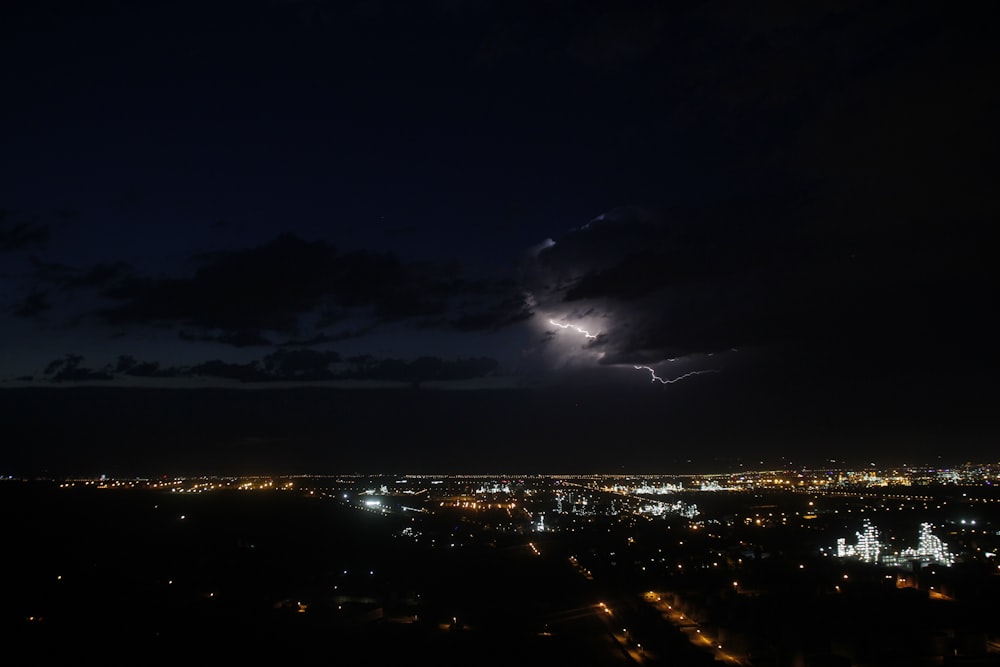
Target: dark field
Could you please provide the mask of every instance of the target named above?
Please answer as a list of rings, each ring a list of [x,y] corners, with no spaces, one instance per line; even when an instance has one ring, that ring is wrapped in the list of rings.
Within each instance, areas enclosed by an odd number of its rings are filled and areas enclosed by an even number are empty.
[[[583,661],[587,664],[621,663],[624,658],[609,637],[603,620],[593,610],[595,592],[560,559],[535,557],[522,536],[506,545],[492,540],[452,548],[441,543],[458,526],[423,526],[440,532],[436,547],[418,543],[397,534],[409,519],[347,508],[328,498],[308,497],[293,491],[219,491],[197,495],[136,490],[59,489],[44,483],[6,482],[0,485],[7,585],[2,604],[4,634],[13,638],[7,648],[36,665],[97,655],[104,662],[162,664],[252,661],[337,664],[354,657],[366,664],[391,664],[428,657],[438,664],[509,664],[513,661]]]

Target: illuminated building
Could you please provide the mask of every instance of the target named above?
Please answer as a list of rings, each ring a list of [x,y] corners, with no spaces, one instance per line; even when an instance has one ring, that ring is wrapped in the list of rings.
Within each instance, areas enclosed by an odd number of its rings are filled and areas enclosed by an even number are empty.
[[[856,533],[857,541],[855,545],[848,545],[845,538],[838,538],[837,543],[837,556],[843,558],[852,558],[868,563],[878,563],[882,548],[877,529],[867,518],[864,522],[862,531]]]
[[[932,564],[950,566],[954,564],[956,558],[949,551],[946,543],[932,533],[933,525],[925,522],[921,524],[917,549],[907,548],[901,551],[898,555],[885,556],[885,563],[889,565],[896,565],[918,561],[921,565]]]
[[[862,530],[856,533],[857,541],[854,545],[847,544],[845,538],[839,538],[837,542],[836,555],[841,558],[849,558],[868,563],[880,563],[887,566],[908,565],[916,561],[922,565],[931,564],[950,566],[954,564],[956,558],[949,551],[946,543],[932,533],[933,524],[921,523],[917,548],[908,547],[895,554],[882,554],[883,546],[877,528],[865,519]]]

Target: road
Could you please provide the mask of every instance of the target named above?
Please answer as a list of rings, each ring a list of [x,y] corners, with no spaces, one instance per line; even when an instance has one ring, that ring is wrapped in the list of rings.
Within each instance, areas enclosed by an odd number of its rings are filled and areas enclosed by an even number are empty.
[[[711,636],[707,629],[696,621],[667,603],[663,592],[647,591],[642,596],[645,602],[651,605],[661,613],[662,617],[677,627],[686,635],[692,644],[712,654],[715,659],[725,664],[751,667],[752,664],[747,656],[739,654],[723,646],[716,637]]]

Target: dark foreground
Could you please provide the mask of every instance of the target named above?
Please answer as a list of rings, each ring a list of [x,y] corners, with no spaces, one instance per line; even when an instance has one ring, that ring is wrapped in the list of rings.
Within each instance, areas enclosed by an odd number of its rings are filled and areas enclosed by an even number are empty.
[[[399,535],[407,519],[345,507],[332,500],[289,492],[220,492],[186,495],[140,490],[58,489],[46,484],[4,482],[2,488],[6,588],[1,609],[7,656],[21,656],[22,664],[54,664],[91,656],[105,664],[223,664],[279,662],[291,664],[400,664],[430,660],[436,665],[585,664],[623,664],[627,659],[597,607],[597,592],[562,560],[536,555],[524,537],[451,546],[443,542],[458,526],[441,527],[443,532],[422,542]]]
[[[0,601],[4,664],[58,664],[92,657],[105,664],[469,665],[741,665],[745,667],[947,667],[1000,665],[1000,565],[1000,496],[989,487],[921,489],[919,499],[900,500],[896,492],[831,495],[738,493],[699,494],[704,521],[641,518],[624,511],[605,516],[547,513],[546,530],[538,530],[539,510],[552,504],[528,485],[506,500],[456,493],[397,495],[391,506],[367,506],[375,497],[331,487],[183,492],[146,488],[61,487],[55,482],[0,481],[0,525],[3,531],[5,585]],[[962,559],[953,567],[878,567],[828,557],[821,549],[874,511],[883,529],[905,541],[918,520],[948,526],[946,535]],[[828,508],[825,514],[792,520],[815,502]],[[975,530],[963,530],[962,517],[978,517]]]

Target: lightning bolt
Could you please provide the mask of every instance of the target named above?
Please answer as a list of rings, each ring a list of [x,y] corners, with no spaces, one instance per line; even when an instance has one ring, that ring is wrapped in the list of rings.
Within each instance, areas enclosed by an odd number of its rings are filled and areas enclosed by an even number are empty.
[[[585,330],[575,325],[567,324],[561,324],[554,321],[550,319],[549,322],[553,325],[563,329],[572,329],[582,334],[589,339],[596,339],[599,334],[592,334]]]
[[[654,369],[648,366],[638,365],[634,365],[635,370],[645,370],[649,372],[651,376],[651,382],[658,382],[662,384],[672,384],[693,376],[710,373],[722,372],[716,369],[708,369],[691,371],[671,379],[662,377],[657,374]],[[570,324],[562,324],[550,319],[549,323],[562,329],[571,329],[583,335],[589,339],[596,339],[599,334],[593,334],[586,330],[576,325]],[[675,361],[675,359],[670,359],[670,361]]]
[[[653,368],[646,366],[636,365],[633,367],[637,370],[646,370],[650,372],[651,376],[651,382],[659,382],[662,384],[672,384],[692,376],[709,373],[721,372],[715,369],[698,370],[689,372],[672,379],[663,378],[657,375]]]

